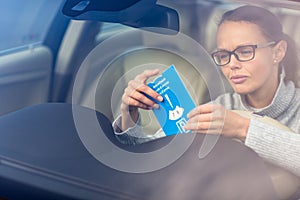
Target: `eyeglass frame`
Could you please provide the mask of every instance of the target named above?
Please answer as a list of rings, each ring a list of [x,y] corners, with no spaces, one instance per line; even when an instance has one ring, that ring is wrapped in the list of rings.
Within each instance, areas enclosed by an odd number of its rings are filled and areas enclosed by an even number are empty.
[[[230,63],[232,55],[234,55],[237,60],[241,62],[246,62],[254,59],[255,57],[255,50],[258,48],[265,48],[274,45],[278,42],[272,41],[265,44],[246,45],[239,46],[234,49],[233,51],[223,50],[219,50],[211,53],[212,58],[214,62],[217,66],[224,66]],[[239,55],[235,51],[241,48],[245,48],[243,47],[251,47],[253,50],[253,54],[251,58],[249,59],[244,60],[240,60]],[[227,62],[224,64],[218,64],[215,60],[214,54],[218,53],[220,52],[225,52],[229,54],[228,62]]]

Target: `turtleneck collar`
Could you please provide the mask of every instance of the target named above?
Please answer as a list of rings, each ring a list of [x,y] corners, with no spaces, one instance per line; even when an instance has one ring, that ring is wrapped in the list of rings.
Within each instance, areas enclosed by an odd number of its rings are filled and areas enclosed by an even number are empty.
[[[285,76],[285,72],[283,67],[280,76],[280,82],[275,95],[272,102],[267,106],[259,109],[251,107],[246,101],[244,95],[240,95],[239,94],[241,103],[244,108],[244,109],[249,111],[254,112],[260,115],[265,115],[275,119],[279,116],[284,112],[285,112],[294,97],[295,89],[294,83],[290,81],[286,82],[284,80]]]

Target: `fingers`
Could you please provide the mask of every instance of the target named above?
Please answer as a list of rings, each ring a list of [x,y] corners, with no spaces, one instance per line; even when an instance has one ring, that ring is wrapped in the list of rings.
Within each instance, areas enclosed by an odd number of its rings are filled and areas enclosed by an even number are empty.
[[[138,90],[128,88],[126,89],[125,90],[122,98],[122,102],[127,105],[132,106],[133,106],[145,109],[151,109],[152,107],[156,108],[157,106],[157,104],[152,100],[148,98],[145,94]]]
[[[198,122],[200,121],[192,123],[190,122],[189,122],[184,126],[185,130],[190,130],[196,133],[214,134],[221,133],[224,123],[220,121],[212,122],[213,121],[203,122]]]
[[[123,93],[122,100],[123,108],[132,106],[133,107],[148,109],[158,108],[158,104],[154,101],[160,102],[164,99],[156,92],[147,85],[146,84],[147,79],[158,74],[160,70],[146,70],[141,74],[137,76],[134,80],[129,81],[127,88],[124,91],[124,95]]]
[[[156,70],[146,70],[141,74],[138,75],[133,81],[129,82],[129,85],[131,85],[133,89],[140,92],[141,93],[143,93],[154,99],[158,101],[162,101],[163,99],[161,96],[147,85],[146,86],[146,81],[151,77],[155,76],[159,74],[159,69],[154,69]]]
[[[155,100],[159,101],[159,102],[163,100],[163,99],[160,95],[147,85],[145,83],[137,81],[138,80],[133,80],[128,83],[127,92],[126,90],[127,94],[128,95],[133,97],[136,96],[138,100],[140,96],[141,97],[143,97],[138,94],[142,94],[143,96],[148,95],[149,98],[146,99],[153,98]]]
[[[154,69],[156,70],[146,70],[142,73],[136,76],[135,80],[140,82],[145,83],[147,79],[153,76],[155,76],[159,74],[159,69]]]
[[[213,117],[212,114],[213,113],[205,113],[207,114],[202,114],[196,115],[191,118],[188,119],[188,123],[194,124],[197,123],[211,122]]]
[[[220,109],[222,109],[222,106],[213,104],[203,104],[198,106],[194,109],[189,112],[188,117],[188,118],[192,118],[200,114],[204,114],[211,113],[218,111]]]
[[[191,111],[188,115],[188,121],[185,127],[186,130],[190,130],[194,132],[200,133],[204,133],[208,134],[213,133],[219,133],[221,132],[224,125],[224,118],[225,110],[222,106],[213,104],[205,104],[197,107]]]
[[[223,106],[214,104],[203,104],[198,106],[189,112],[187,116],[189,119],[199,115],[209,114],[213,114],[214,119],[215,118],[219,118],[224,116],[225,108],[224,110]]]

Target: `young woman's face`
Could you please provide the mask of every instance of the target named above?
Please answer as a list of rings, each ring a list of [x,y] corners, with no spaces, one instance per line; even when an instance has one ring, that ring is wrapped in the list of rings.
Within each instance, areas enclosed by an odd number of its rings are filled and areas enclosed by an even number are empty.
[[[244,62],[238,61],[234,55],[231,55],[230,63],[221,67],[223,73],[235,91],[240,94],[268,94],[268,91],[274,91],[274,87],[277,88],[278,82],[278,67],[275,66],[274,59],[274,55],[272,45],[267,47],[255,49],[255,56],[252,60]],[[269,41],[265,38],[256,24],[245,22],[237,22],[225,21],[219,26],[217,37],[217,42],[218,50],[225,50],[232,51],[240,46],[247,45],[266,45]]]

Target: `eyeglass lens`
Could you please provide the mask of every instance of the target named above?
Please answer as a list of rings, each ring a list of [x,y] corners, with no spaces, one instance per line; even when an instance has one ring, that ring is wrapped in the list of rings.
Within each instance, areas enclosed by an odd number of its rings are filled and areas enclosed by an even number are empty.
[[[231,55],[233,54],[238,61],[248,61],[254,58],[255,45],[250,45],[248,46],[242,46],[237,48],[233,51],[232,52],[224,50],[223,50],[213,53],[213,58],[216,64],[219,65],[225,65],[229,63],[231,59]]]

